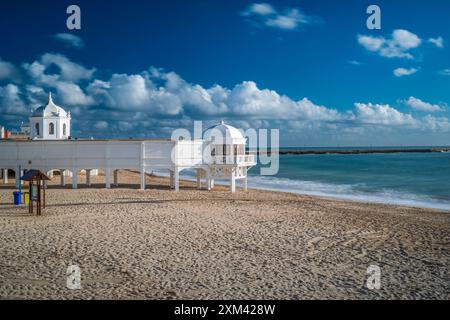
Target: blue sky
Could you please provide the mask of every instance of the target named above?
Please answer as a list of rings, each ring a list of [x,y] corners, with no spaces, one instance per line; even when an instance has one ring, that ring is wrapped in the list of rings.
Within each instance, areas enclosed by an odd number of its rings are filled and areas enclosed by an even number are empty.
[[[449,108],[450,100],[450,21],[450,2],[442,0],[426,1],[358,1],[354,0],[278,1],[131,1],[76,1],[81,9],[81,30],[67,30],[66,25],[66,9],[73,1],[15,1],[3,5],[0,14],[0,124],[13,128],[28,117],[30,110],[45,103],[48,90],[53,92],[57,103],[73,113],[73,134],[80,137],[125,137],[132,136],[167,137],[173,129],[182,127],[191,128],[193,120],[206,120],[206,126],[222,118],[240,128],[280,128],[281,144],[285,146],[388,145],[447,145],[450,134]],[[369,30],[366,26],[366,7],[375,3],[381,8],[382,30]]]

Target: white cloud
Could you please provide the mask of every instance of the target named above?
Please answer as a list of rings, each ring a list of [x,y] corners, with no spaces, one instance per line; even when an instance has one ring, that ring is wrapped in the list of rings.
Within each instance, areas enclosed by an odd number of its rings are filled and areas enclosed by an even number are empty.
[[[9,80],[17,80],[18,78],[18,74],[19,74],[15,66],[9,62],[5,61],[3,61],[0,57],[0,80],[6,79]]]
[[[272,5],[265,3],[253,3],[241,14],[253,19],[253,22],[266,26],[283,30],[294,30],[298,28],[301,24],[309,24],[318,20],[303,13],[300,9],[296,8],[288,8],[281,12],[277,11]]]
[[[356,116],[355,120],[362,123],[367,124],[377,125],[398,126],[414,126],[418,124],[418,121],[413,118],[411,114],[405,114],[387,105],[374,104],[370,103],[366,104],[362,103],[355,103],[356,112]]]
[[[268,15],[276,13],[275,9],[272,6],[272,5],[265,3],[253,3],[255,4],[251,4],[246,12],[249,14]]]
[[[444,132],[450,131],[449,120],[445,117],[436,118],[430,116],[415,118],[386,104],[358,103],[351,110],[339,111],[312,101],[307,97],[295,100],[290,97],[266,88],[261,88],[253,81],[244,81],[229,88],[218,85],[207,87],[190,83],[175,73],[153,68],[138,74],[112,74],[108,79],[94,79],[94,69],[88,69],[60,55],[52,54],[24,66],[29,76],[25,83],[0,87],[0,121],[13,124],[20,120],[24,120],[32,107],[45,103],[49,90],[56,92],[55,101],[74,114],[74,118],[89,132],[103,132],[114,136],[126,135],[155,137],[169,135],[174,128],[191,126],[193,120],[210,120],[225,119],[245,127],[280,127],[287,134],[293,136],[299,134],[306,142],[310,139],[303,135],[306,131],[313,140],[318,137],[333,137],[339,140],[341,135],[364,135],[368,139],[379,134],[431,131]],[[408,101],[411,107],[420,108],[428,112],[434,111],[436,106],[411,97]],[[55,72],[53,65],[58,68]],[[447,105],[438,105],[443,108]]]
[[[437,47],[439,48],[443,48],[444,46],[444,39],[440,36],[437,38],[430,38],[429,37],[428,42],[433,44]]]
[[[55,39],[65,44],[65,45],[77,48],[81,48],[84,47],[84,41],[80,37],[73,34],[67,33],[58,33],[53,36]]]
[[[42,55],[41,59],[30,64],[24,64],[23,67],[35,80],[44,84],[50,84],[56,81],[66,81],[77,82],[83,80],[87,80],[91,79],[96,69],[88,69],[79,64],[73,62],[63,55],[59,54],[45,53],[47,54]],[[58,69],[56,73],[50,74],[48,70],[52,67],[56,67]]]
[[[430,115],[426,115],[422,120],[422,129],[434,132],[446,132],[450,131],[450,122],[448,118],[444,117],[435,117]]]
[[[419,70],[416,68],[408,68],[410,69],[402,68],[398,68],[393,71],[393,72],[396,77],[408,76],[416,73]]]
[[[446,76],[450,76],[450,68],[448,69],[444,69],[439,72],[439,74]]]
[[[107,129],[108,127],[108,123],[105,121],[97,121],[94,125],[95,128],[98,129]]]
[[[428,112],[435,112],[442,111],[444,110],[444,106],[429,103],[421,100],[412,96],[404,103],[408,106],[416,110]]]
[[[409,51],[413,49],[418,48],[421,44],[422,40],[416,35],[406,30],[398,29],[394,30],[390,38],[369,36],[365,35],[358,35],[357,38],[359,44],[369,51],[374,52],[378,54],[383,57],[392,58],[400,58],[413,59],[413,55]]]
[[[347,61],[348,63],[356,66],[362,65],[361,64],[359,61],[355,60],[351,60]]]
[[[2,116],[15,115],[26,115],[29,110],[26,105],[21,96],[22,94],[19,87],[14,84],[8,84],[5,86],[0,88],[0,100],[1,114]]]

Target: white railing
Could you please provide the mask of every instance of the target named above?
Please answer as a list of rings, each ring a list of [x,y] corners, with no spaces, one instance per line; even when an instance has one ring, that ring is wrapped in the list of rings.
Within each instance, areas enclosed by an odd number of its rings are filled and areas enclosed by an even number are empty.
[[[243,155],[225,156],[221,155],[211,156],[210,160],[210,164],[256,164],[256,155],[250,154],[246,154],[248,155]]]

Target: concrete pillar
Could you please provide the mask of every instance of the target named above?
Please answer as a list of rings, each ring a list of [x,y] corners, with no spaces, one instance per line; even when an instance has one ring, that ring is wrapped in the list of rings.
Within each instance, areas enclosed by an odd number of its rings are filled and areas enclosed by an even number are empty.
[[[20,187],[20,183],[21,171],[18,166],[17,168],[16,166],[15,175],[15,184],[16,188],[19,188]]]
[[[201,182],[200,171],[201,173],[200,169],[197,169],[197,188],[200,189],[201,189]]]
[[[4,184],[8,184],[8,169],[3,169],[3,182]]]
[[[143,167],[141,167],[140,178],[140,188],[141,190],[145,190],[146,185],[145,180],[145,168]]]
[[[214,185],[215,181],[213,177],[212,179],[211,177],[210,188],[213,189],[215,184]]]
[[[174,175],[174,171],[170,170],[169,169],[170,175],[170,187],[171,189],[175,188],[175,182]]]
[[[248,170],[246,166],[243,170],[244,170],[245,177],[244,180],[244,190],[247,191],[248,189],[248,174],[247,170]]]
[[[86,172],[86,184],[87,186],[91,186],[91,169],[87,169],[85,170]]]
[[[118,184],[118,171],[120,170],[114,170],[114,182],[113,182],[115,186],[118,186],[119,182]]]
[[[206,188],[207,190],[211,190],[211,181],[212,179],[209,173],[207,174],[206,183]]]
[[[78,169],[76,168],[72,168],[72,189],[77,189],[78,179]]]
[[[109,167],[105,168],[105,185],[106,189],[110,189],[111,186],[110,179],[111,174],[110,176],[111,171]]]
[[[66,184],[65,169],[60,169],[60,182],[61,186],[65,186]]]
[[[174,179],[175,191],[179,192],[179,173],[178,168],[175,168],[174,175]]]
[[[233,170],[230,175],[230,190],[233,194],[236,190],[236,184]]]

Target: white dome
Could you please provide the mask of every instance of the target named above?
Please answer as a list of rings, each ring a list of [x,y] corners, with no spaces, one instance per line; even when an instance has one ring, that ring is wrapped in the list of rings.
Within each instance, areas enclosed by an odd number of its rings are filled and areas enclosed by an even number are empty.
[[[32,117],[68,117],[68,115],[66,111],[62,108],[58,106],[53,102],[52,97],[50,92],[49,97],[48,105],[37,108],[32,114]]]
[[[245,144],[246,141],[242,133],[236,128],[232,126],[228,125],[221,121],[220,124],[212,126],[204,131],[203,136],[203,140],[213,140],[215,144]]]

